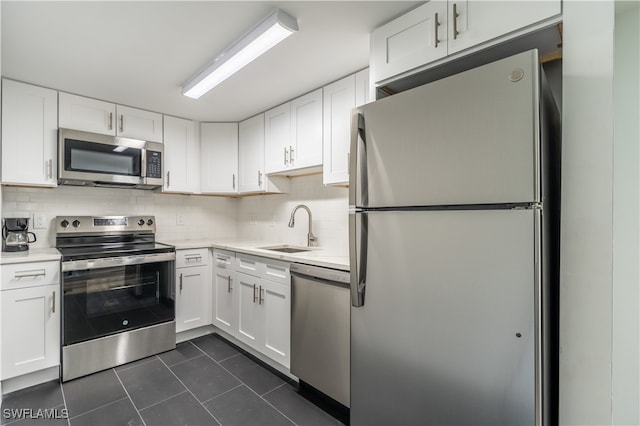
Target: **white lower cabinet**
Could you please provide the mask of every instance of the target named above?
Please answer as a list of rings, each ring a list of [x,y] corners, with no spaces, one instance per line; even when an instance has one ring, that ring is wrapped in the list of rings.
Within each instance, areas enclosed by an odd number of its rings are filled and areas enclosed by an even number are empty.
[[[2,362],[0,379],[4,380],[56,366],[60,364],[60,295],[59,262],[36,262],[22,264],[2,265],[1,339]]]
[[[237,337],[237,327],[238,322],[237,309],[239,286],[237,282],[236,273],[234,269],[235,263],[235,253],[222,250],[214,250],[213,257],[214,264],[213,283],[212,314],[212,324],[229,334]]]
[[[290,364],[290,313],[291,305],[289,264],[281,261],[222,250],[214,250],[214,257],[214,311],[213,324],[252,348],[288,368]]]
[[[209,249],[199,249],[195,250],[176,250],[176,288],[175,292],[176,312],[176,333],[211,324],[211,277],[208,259]]]

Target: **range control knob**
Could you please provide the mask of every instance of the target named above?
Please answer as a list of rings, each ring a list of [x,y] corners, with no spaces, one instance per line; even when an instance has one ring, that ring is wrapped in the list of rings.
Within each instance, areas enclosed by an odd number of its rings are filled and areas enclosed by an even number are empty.
[[[69,224],[68,220],[64,219],[60,224],[63,228],[67,228],[69,225]]]
[[[73,227],[77,228],[80,224],[80,221],[76,219],[76,221],[75,219],[72,223]]]
[[[145,224],[145,220],[143,219],[139,219],[137,223],[138,223],[139,226],[143,226]]]
[[[154,223],[152,219],[148,219],[147,221],[147,225],[151,226]]]

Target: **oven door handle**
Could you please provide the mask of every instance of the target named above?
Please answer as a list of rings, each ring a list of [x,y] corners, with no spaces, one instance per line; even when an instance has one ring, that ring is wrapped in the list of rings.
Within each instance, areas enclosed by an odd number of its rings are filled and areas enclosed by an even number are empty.
[[[93,259],[66,261],[62,261],[61,264],[62,272],[88,270],[106,268],[117,266],[123,266],[171,261],[175,261],[175,252],[170,252],[166,253],[160,253],[119,257],[113,257]]]

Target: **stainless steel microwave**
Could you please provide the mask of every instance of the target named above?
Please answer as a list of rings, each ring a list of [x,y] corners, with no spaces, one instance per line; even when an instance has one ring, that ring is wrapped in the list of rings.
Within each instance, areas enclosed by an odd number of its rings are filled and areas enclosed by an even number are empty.
[[[65,185],[94,186],[143,189],[154,189],[163,186],[163,145],[159,143],[60,128],[59,132],[58,151],[58,184]]]

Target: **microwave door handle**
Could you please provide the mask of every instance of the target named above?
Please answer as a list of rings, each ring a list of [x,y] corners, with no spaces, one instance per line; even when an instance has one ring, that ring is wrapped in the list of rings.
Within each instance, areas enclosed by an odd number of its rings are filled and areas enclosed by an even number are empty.
[[[143,148],[141,150],[141,168],[140,177],[144,179],[146,176],[147,154],[147,150]]]

